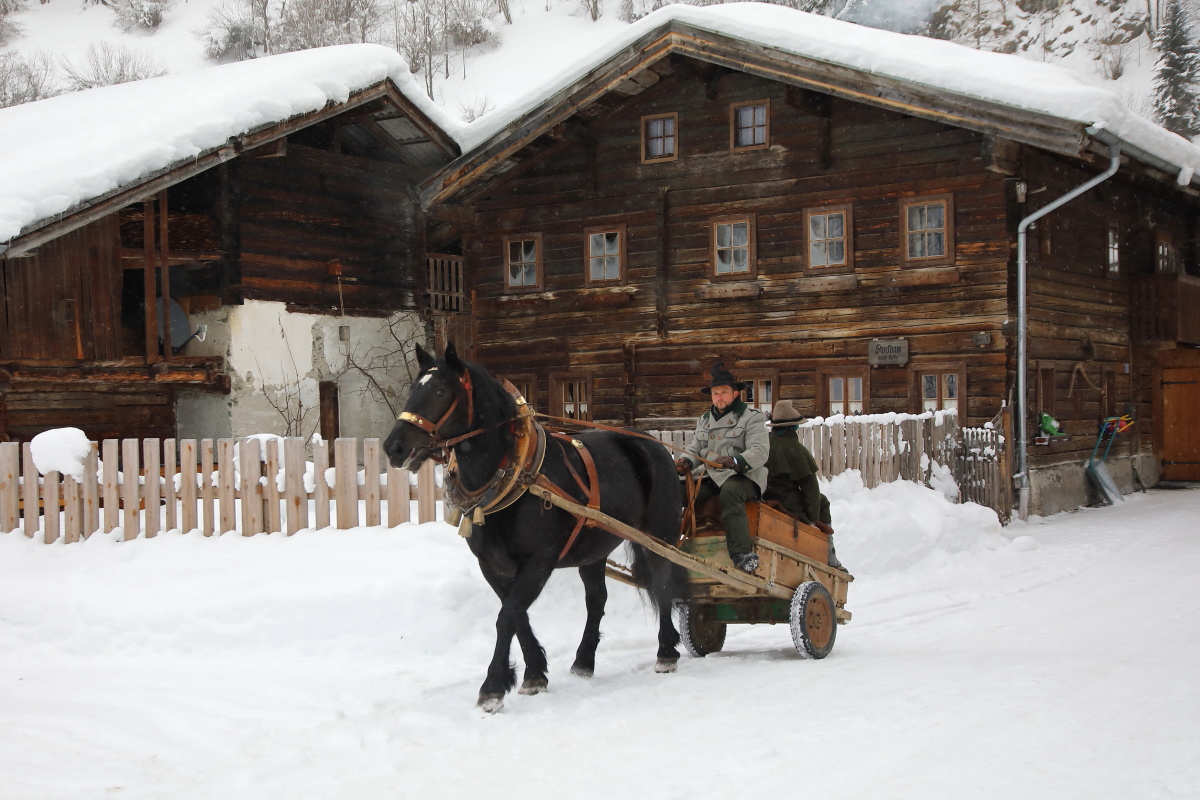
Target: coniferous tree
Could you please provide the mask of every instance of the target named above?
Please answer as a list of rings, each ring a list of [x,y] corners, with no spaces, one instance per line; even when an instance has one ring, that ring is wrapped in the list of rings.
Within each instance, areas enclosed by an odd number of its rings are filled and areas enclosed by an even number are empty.
[[[1197,80],[1200,76],[1200,52],[1193,37],[1185,11],[1177,0],[1169,0],[1162,11],[1156,43],[1159,54],[1154,80],[1155,107],[1161,125],[1180,135],[1189,138],[1200,132],[1200,100],[1197,95]]]

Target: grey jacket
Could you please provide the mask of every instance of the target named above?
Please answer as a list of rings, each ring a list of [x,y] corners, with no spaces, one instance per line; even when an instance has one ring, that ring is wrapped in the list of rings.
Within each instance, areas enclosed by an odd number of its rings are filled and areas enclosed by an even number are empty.
[[[697,421],[694,439],[688,444],[683,455],[694,466],[694,476],[699,477],[703,474],[698,457],[713,461],[723,456],[735,457],[736,467],[732,470],[708,467],[707,473],[719,487],[734,474],[743,474],[759,486],[760,492],[765,490],[768,474],[765,464],[769,455],[770,443],[765,414],[737,400],[730,411],[718,420],[713,419],[711,411],[706,411]]]

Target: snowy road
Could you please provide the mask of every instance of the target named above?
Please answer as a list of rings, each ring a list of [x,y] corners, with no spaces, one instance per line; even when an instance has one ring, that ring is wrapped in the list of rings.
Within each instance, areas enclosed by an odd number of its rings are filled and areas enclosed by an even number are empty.
[[[533,611],[534,626],[551,656],[551,692],[537,697],[511,696],[503,712],[490,718],[472,706],[490,651],[495,608],[462,543],[445,526],[207,540],[180,534],[123,544],[101,536],[79,545],[46,547],[9,533],[0,543],[0,798],[18,800],[113,798],[605,798],[619,795],[676,798],[776,795],[831,798],[1200,798],[1200,690],[1194,676],[1199,657],[1200,490],[1133,495],[1121,507],[1081,512],[972,534],[968,522],[915,488],[861,491],[839,532],[839,552],[856,573],[849,604],[854,616],[828,660],[800,661],[783,626],[732,627],[725,651],[701,660],[684,657],[676,675],[653,674],[654,627],[635,592],[614,584],[595,678],[586,682],[567,673],[583,620],[576,575],[559,573]],[[881,528],[928,532],[915,563],[897,564]]]

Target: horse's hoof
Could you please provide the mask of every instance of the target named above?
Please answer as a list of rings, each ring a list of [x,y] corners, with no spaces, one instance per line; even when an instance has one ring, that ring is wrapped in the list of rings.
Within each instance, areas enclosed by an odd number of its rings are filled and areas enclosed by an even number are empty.
[[[503,695],[481,695],[477,703],[478,707],[489,714],[497,712],[503,708],[504,702]]]
[[[594,674],[594,668],[575,663],[570,670],[572,674],[584,678],[592,678]]]
[[[540,679],[525,679],[517,692],[521,695],[535,695],[544,692],[548,690],[548,680],[544,678]]]
[[[678,658],[660,658],[656,660],[655,669],[655,673],[672,673],[676,672],[678,665]]]

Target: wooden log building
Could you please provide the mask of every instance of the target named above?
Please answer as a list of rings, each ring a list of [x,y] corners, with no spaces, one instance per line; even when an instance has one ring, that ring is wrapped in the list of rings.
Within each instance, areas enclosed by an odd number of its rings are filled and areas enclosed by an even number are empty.
[[[206,436],[261,432],[266,426],[241,431],[229,418],[238,405],[238,385],[232,388],[226,353],[254,349],[276,331],[252,331],[212,312],[254,302],[284,304],[287,310],[349,321],[417,310],[423,294],[424,215],[410,188],[459,152],[458,145],[387,77],[310,113],[273,119],[193,157],[182,159],[59,214],[31,222],[0,249],[5,301],[0,311],[0,438],[21,441],[51,427],[78,426],[94,439],[135,436],[174,437],[179,427],[177,412],[181,399],[215,397],[214,415],[191,426],[191,435]],[[191,320],[210,319],[207,344],[168,339],[164,297]],[[321,431],[338,434],[337,393],[321,389]],[[157,90],[165,103],[180,94],[168,83]],[[260,64],[236,65],[251,83]],[[263,385],[242,386],[242,403]],[[313,349],[312,341],[289,342],[296,349]],[[81,102],[78,96],[63,96],[54,103]],[[230,80],[214,68],[211,81]]]
[[[891,75],[848,68],[688,22],[709,11],[690,9],[617,50],[425,182],[423,202],[455,222],[474,306],[471,324],[453,333],[484,363],[522,387],[535,405],[553,414],[654,428],[689,425],[708,403],[697,391],[718,359],[749,383],[753,403],[765,407],[785,397],[813,416],[956,408],[965,425],[998,424],[1016,403],[1017,225],[1026,216],[1105,169],[1110,141],[1078,122],[992,100],[945,91]],[[1114,445],[1109,464],[1126,492],[1162,478],[1200,480],[1200,434],[1189,420],[1200,403],[1200,386],[1170,377],[1200,374],[1200,284],[1195,243],[1200,195],[1153,155],[1128,145],[1116,176],[1036,223],[1028,238],[1030,462],[1034,512],[1049,513],[1089,501],[1083,466],[1093,449],[1099,418],[1130,413],[1137,425]],[[1066,435],[1033,439],[1043,410],[1061,423]]]

